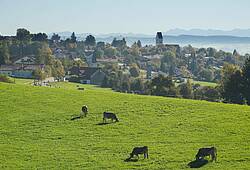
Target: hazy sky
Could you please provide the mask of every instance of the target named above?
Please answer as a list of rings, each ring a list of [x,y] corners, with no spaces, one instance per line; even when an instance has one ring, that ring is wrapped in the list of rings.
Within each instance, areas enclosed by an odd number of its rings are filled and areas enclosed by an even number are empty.
[[[32,32],[44,32],[48,33],[66,31],[74,31],[78,33],[126,33],[131,32],[136,33],[155,34],[156,31],[166,31],[170,29],[177,28],[189,29],[193,28],[212,29],[217,29],[228,30],[236,28],[250,28],[250,0],[0,0],[0,34],[4,35],[15,34],[17,28],[26,28]]]

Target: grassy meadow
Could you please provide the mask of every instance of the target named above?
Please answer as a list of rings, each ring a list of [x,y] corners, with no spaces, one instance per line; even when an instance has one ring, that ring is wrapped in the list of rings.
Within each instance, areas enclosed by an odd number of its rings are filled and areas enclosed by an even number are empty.
[[[250,107],[245,106],[180,99],[117,93],[107,89],[103,89],[88,85],[79,85],[86,89],[82,91],[77,90],[76,84],[68,83],[57,83],[52,88],[46,87],[32,87],[28,81],[22,80],[16,80],[16,84],[0,83],[0,169],[94,169],[98,170],[104,169],[189,169],[187,164],[194,159],[195,155],[200,147],[216,146],[218,150],[218,161],[214,163],[209,163],[201,169],[221,170],[226,169],[250,169]],[[142,155],[137,162],[124,162],[134,146],[149,146],[149,159],[144,160]],[[101,126],[103,111],[116,112],[120,122]],[[71,118],[79,115],[81,108],[85,103],[89,108],[88,117],[72,121]]]

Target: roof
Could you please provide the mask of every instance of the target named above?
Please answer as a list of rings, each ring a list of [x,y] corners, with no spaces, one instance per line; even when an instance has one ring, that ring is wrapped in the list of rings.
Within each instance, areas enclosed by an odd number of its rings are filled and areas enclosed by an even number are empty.
[[[1,65],[0,68],[1,71],[8,71],[23,70],[35,70],[42,67],[41,65]]]
[[[84,79],[89,80],[91,79],[91,77],[96,71],[101,70],[101,68],[91,67],[72,67],[70,70],[71,73],[79,76]]]

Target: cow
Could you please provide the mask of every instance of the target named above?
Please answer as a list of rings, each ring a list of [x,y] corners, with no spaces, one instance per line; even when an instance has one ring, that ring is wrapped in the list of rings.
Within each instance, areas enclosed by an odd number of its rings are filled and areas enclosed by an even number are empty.
[[[85,105],[83,105],[82,108],[82,110],[80,114],[80,117],[84,116],[85,118],[87,115],[88,111],[88,107]]]
[[[117,118],[116,114],[109,112],[104,112],[103,115],[103,122],[107,123],[106,122],[106,119],[111,119],[113,123],[114,119],[116,121],[114,122],[119,122],[118,118]]]
[[[196,160],[200,160],[202,159],[206,156],[212,157],[212,161],[214,161],[214,159],[216,163],[217,157],[217,149],[214,147],[210,147],[212,148],[201,148],[199,149],[197,154],[196,155]]]
[[[139,159],[139,154],[143,154],[144,155],[144,159],[147,158],[148,160],[148,147],[146,146],[142,146],[144,147],[136,147],[132,149],[134,150],[130,153],[130,157],[127,159],[130,159],[134,157],[135,156],[137,156]]]

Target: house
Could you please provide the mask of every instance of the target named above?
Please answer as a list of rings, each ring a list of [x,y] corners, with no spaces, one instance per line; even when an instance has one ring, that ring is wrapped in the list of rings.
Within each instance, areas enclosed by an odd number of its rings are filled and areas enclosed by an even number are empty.
[[[68,74],[72,77],[74,77],[74,79],[69,78],[70,81],[75,81],[79,82],[83,84],[90,84],[97,85],[101,85],[103,81],[106,76],[106,74],[100,69],[102,68],[92,67],[73,67],[69,70]],[[77,76],[77,79],[75,79],[75,76]]]
[[[33,78],[33,74],[35,70],[41,68],[41,66],[39,65],[1,65],[0,70],[0,74],[2,74],[13,77],[20,78]]]
[[[24,57],[20,59],[18,59],[18,60],[13,63],[15,64],[21,64],[30,65],[34,65],[35,63],[35,58],[32,56],[27,56],[25,57]]]
[[[18,69],[20,67],[16,65],[1,65],[0,68],[0,74],[8,76],[12,76],[13,71]]]
[[[39,65],[22,65],[22,66],[12,72],[12,77],[23,78],[31,78],[35,77],[33,75],[34,71],[42,67]]]
[[[157,32],[156,37],[156,45],[160,45],[163,44],[163,37],[162,32]]]

